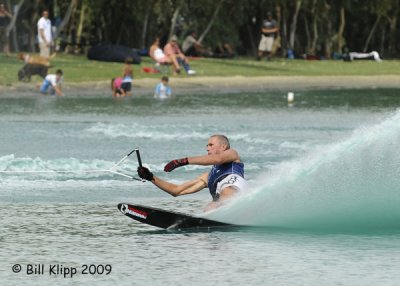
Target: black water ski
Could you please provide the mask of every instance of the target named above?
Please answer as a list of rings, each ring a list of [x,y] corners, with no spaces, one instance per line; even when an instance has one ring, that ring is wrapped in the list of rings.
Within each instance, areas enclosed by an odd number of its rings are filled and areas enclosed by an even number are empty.
[[[234,225],[225,223],[202,218],[160,209],[138,205],[129,204],[125,203],[118,204],[118,208],[122,213],[131,218],[137,221],[154,226],[165,229],[175,229],[198,228],[224,227],[229,226],[236,226]]]

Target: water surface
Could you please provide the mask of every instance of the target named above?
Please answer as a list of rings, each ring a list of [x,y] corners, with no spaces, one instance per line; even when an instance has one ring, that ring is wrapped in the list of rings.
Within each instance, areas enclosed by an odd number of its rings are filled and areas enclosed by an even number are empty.
[[[399,90],[334,90],[295,93],[295,103],[288,105],[286,95],[279,92],[227,94],[179,95],[171,100],[161,101],[145,96],[117,100],[103,96],[83,96],[73,93],[64,98],[10,95],[0,99],[0,214],[2,218],[0,237],[0,280],[7,285],[80,285],[84,284],[163,285],[398,285],[400,261],[400,199],[399,180],[400,152],[397,146],[400,134]],[[173,198],[163,193],[148,183],[143,183],[110,173],[109,169],[134,148],[140,147],[143,161],[156,175],[174,182],[182,182],[207,171],[207,167],[187,166],[166,175],[162,170],[165,163],[172,159],[204,154],[208,136],[217,133],[226,134],[246,165],[246,175],[251,187],[248,193],[224,208],[206,215],[219,220],[253,226],[236,229],[209,231],[162,231],[132,221],[118,212],[116,205],[121,202],[136,203],[198,215],[210,198],[206,190],[195,195]],[[81,271],[83,264],[112,265],[112,272],[108,275],[78,273],[72,278],[50,275],[27,275],[27,266],[35,264],[72,266]],[[132,156],[118,167],[118,172],[134,176],[137,165],[136,157]],[[22,265],[22,273],[15,274],[11,270],[14,264]]]

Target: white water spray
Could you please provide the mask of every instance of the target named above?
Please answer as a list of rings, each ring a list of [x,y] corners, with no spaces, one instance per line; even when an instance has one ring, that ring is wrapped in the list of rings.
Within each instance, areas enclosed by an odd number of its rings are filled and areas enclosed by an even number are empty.
[[[259,179],[259,184],[253,187],[251,192],[239,198],[228,206],[210,214],[209,217],[238,224],[273,227],[309,229],[384,229],[393,228],[400,229],[400,149],[398,145],[400,141],[400,110],[378,125],[356,129],[348,140],[326,146],[322,146],[307,156],[293,161],[280,164],[274,171],[263,174]]]

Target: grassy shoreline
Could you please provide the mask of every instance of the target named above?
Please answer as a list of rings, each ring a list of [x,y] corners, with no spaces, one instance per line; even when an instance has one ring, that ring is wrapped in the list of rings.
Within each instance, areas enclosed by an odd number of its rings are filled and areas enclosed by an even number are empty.
[[[193,69],[197,71],[196,76],[188,76],[184,74],[177,76],[169,75],[174,86],[183,90],[217,88],[260,89],[313,88],[329,87],[334,88],[347,88],[356,87],[377,88],[381,87],[400,88],[400,60],[389,60],[381,62],[365,61],[347,62],[330,60],[316,61],[277,59],[270,61],[257,61],[247,58],[238,58],[233,60],[211,59],[191,59],[190,63]],[[64,70],[65,87],[70,89],[83,88],[103,89],[108,88],[111,78],[121,75],[123,64],[93,61],[89,60],[84,56],[66,55],[59,54],[52,62],[53,67],[49,70],[50,74],[59,68]],[[23,66],[23,62],[17,60],[16,54],[6,55],[0,53],[0,89],[26,90],[31,88],[41,81],[41,77],[33,76],[31,83],[21,83],[17,81],[18,70]],[[141,65],[134,65],[134,87],[147,89],[153,87],[155,83],[159,81],[161,74],[144,73],[143,67],[153,67],[152,61],[147,57],[143,57]]]

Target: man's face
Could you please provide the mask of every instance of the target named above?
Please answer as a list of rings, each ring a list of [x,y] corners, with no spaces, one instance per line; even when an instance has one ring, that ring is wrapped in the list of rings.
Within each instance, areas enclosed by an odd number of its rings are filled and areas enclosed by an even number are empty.
[[[49,12],[48,11],[44,11],[43,13],[43,17],[47,19],[49,16]]]
[[[171,40],[171,44],[174,48],[175,47],[177,46],[177,42],[173,40],[172,42]]]
[[[226,146],[225,144],[221,144],[218,138],[216,137],[210,137],[208,141],[207,148],[208,155],[212,155],[219,154],[226,150]]]

